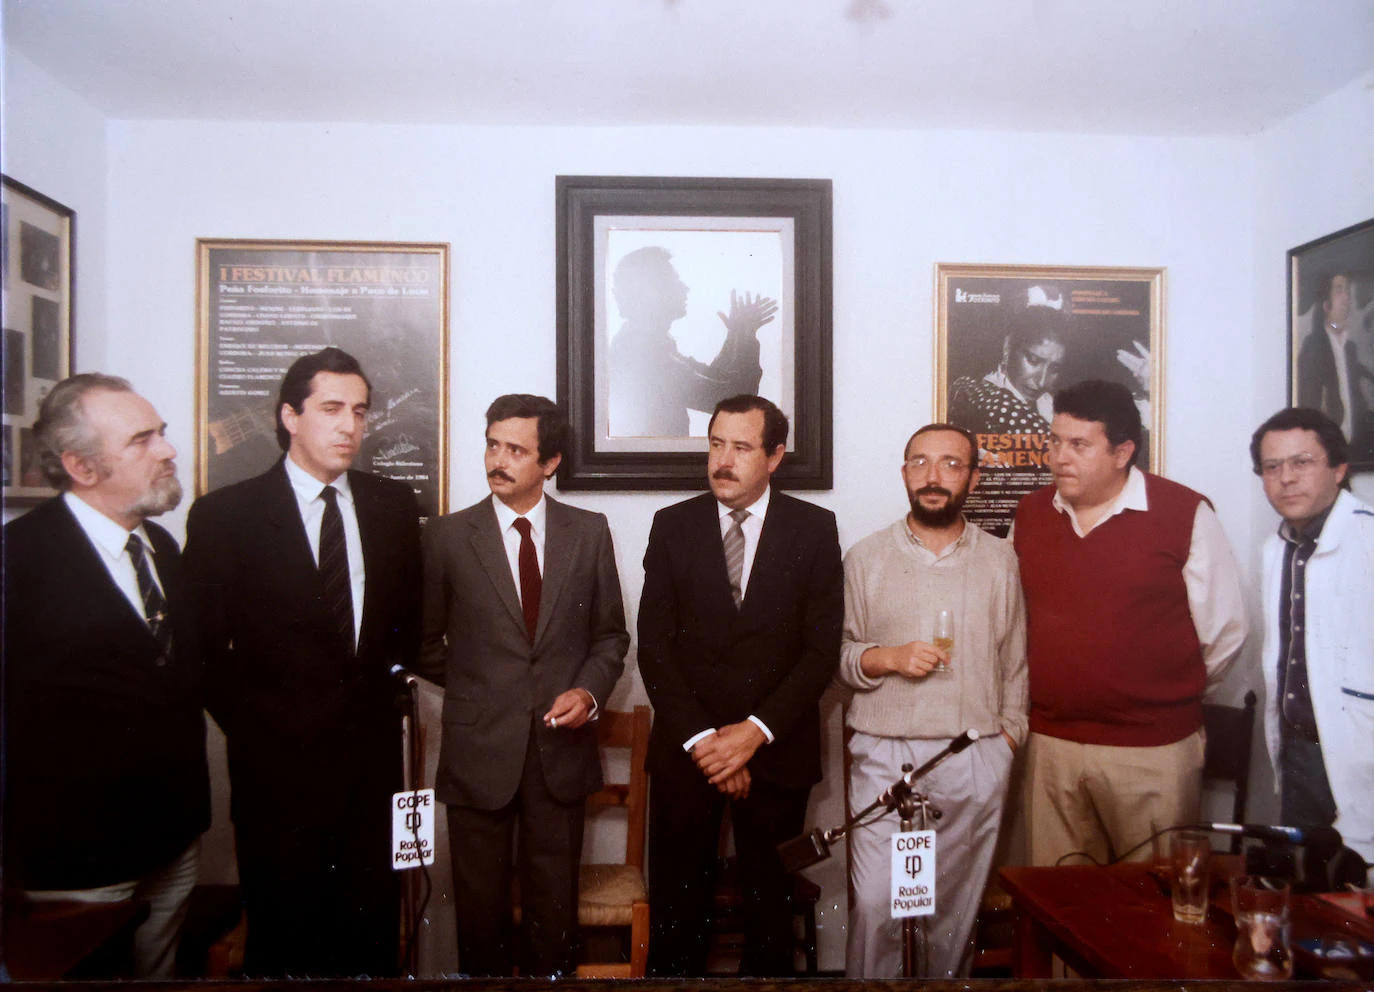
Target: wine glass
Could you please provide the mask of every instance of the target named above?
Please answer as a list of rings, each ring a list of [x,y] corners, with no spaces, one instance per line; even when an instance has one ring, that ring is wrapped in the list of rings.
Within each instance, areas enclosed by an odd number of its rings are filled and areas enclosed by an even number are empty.
[[[954,614],[952,610],[946,609],[937,610],[932,640],[934,646],[944,651],[952,656],[955,638]],[[952,669],[949,663],[940,662],[931,671],[940,674],[952,674]]]

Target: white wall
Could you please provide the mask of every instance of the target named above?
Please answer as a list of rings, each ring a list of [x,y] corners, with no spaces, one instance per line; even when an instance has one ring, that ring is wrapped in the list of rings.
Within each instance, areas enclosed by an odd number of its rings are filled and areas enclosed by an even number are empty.
[[[1252,292],[1253,156],[1245,139],[1189,140],[936,132],[817,131],[743,128],[555,129],[115,122],[109,130],[110,211],[108,349],[112,365],[154,396],[187,463],[192,449],[194,330],[194,240],[196,236],[447,241],[452,243],[451,506],[458,508],[486,494],[480,459],[483,409],[502,391],[555,392],[554,176],[559,173],[816,177],[834,179],[835,491],[811,497],[837,511],[845,547],[904,511],[897,454],[908,433],[932,414],[933,268],[936,261],[1167,266],[1166,458],[1168,474],[1211,495],[1244,562],[1253,509],[1244,443],[1250,428],[1248,393],[1251,348],[1244,304]],[[637,605],[650,516],[675,495],[574,494],[571,501],[609,514],[631,617]],[[823,866],[823,967],[842,963],[843,856]],[[830,774],[812,801],[816,823],[840,820],[837,712],[830,703]],[[632,664],[612,704],[644,697]],[[1237,389],[1216,389],[1219,368]]]

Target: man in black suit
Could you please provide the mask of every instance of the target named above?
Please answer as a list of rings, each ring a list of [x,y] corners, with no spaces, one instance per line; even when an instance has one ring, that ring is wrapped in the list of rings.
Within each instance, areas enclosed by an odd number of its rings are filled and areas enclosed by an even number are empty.
[[[178,936],[197,875],[199,836],[210,824],[200,660],[175,541],[148,518],[176,508],[182,494],[164,424],[153,407],[122,378],[82,373],[57,384],[42,403],[34,432],[44,474],[60,494],[4,527],[6,792],[4,852],[6,886],[35,900],[148,901],[151,913],[134,934],[134,970],[137,978],[172,979]]]
[[[411,665],[418,649],[420,560],[417,505],[410,486],[350,469],[362,441],[371,387],[355,359],[334,347],[297,359],[283,378],[278,406],[277,440],[287,455],[265,474],[205,495],[193,505],[188,522],[186,564],[206,645],[208,708],[226,734],[241,890],[248,924],[244,969],[251,977],[389,975],[397,973],[399,895],[390,856],[391,794],[401,787],[401,738],[390,668]]]
[[[657,976],[700,976],[705,970],[721,815],[729,803],[744,891],[745,941],[740,971],[750,976],[787,976],[793,972],[794,937],[788,903],[790,884],[774,846],[802,831],[810,787],[821,778],[819,698],[837,668],[843,617],[843,576],[834,514],[770,489],[770,478],[784,457],[788,420],[769,400],[745,394],[719,402],[710,420],[708,474],[712,491],[657,512],[648,543],[639,619],[639,666],[656,714],[648,763],[651,774],[650,833],[651,920],[650,972]]]
[[[524,938],[518,958],[523,976],[572,976],[575,971],[579,867],[587,796],[603,784],[593,721],[620,677],[629,641],[612,541],[605,517],[555,501],[542,490],[560,462],[570,432],[563,412],[547,398],[513,393],[498,398],[487,410],[485,469],[492,497],[430,523],[425,536],[424,638],[419,672],[446,687],[437,795],[447,805],[461,971],[472,976],[507,977],[517,958],[511,941],[511,854],[518,823],[518,860]]]

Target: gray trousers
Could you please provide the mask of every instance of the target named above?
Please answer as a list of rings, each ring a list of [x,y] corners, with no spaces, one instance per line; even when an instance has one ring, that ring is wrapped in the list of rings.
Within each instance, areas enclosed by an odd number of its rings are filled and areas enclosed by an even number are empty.
[[[1001,735],[984,739],[951,757],[916,785],[944,815],[936,825],[936,876],[935,915],[917,918],[928,936],[929,972],[920,978],[966,978],[972,965],[973,935],[978,909],[992,864],[1012,762],[1012,750]],[[901,976],[901,921],[890,916],[891,837],[900,827],[895,811],[850,835],[848,846],[853,891],[849,913],[846,976],[852,978],[893,978]],[[864,808],[900,777],[903,762],[918,767],[945,747],[949,741],[882,738],[855,732],[849,746],[851,759],[849,801],[852,812]]]

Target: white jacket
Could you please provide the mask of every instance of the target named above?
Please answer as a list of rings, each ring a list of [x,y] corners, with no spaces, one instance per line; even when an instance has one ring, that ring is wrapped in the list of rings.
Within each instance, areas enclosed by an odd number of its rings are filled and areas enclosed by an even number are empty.
[[[1306,568],[1306,657],[1310,692],[1326,770],[1338,812],[1335,825],[1346,845],[1374,864],[1374,510],[1343,489],[1338,496]],[[1265,543],[1263,561],[1264,644],[1261,666],[1266,690],[1265,729],[1269,753],[1277,771],[1280,739],[1279,712],[1276,686],[1280,647],[1279,616],[1285,542],[1276,533]]]

